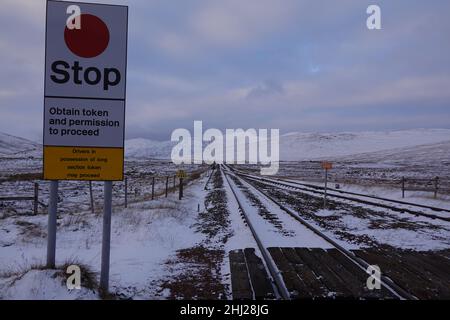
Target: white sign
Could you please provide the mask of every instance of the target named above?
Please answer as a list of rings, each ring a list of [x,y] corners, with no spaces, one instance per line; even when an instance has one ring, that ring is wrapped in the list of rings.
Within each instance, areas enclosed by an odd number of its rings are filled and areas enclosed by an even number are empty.
[[[55,1],[48,1],[47,6],[45,92],[46,96],[85,98],[125,99],[127,39],[127,7],[121,6]],[[69,29],[67,23],[70,16],[67,12],[68,7],[75,4],[80,8],[81,14],[79,23],[80,29],[73,28]]]
[[[123,180],[125,113],[127,48],[127,33],[128,7],[122,6],[47,0],[46,43],[44,98],[44,178],[54,180]]]
[[[125,102],[118,100],[73,99],[57,98],[45,98],[44,123],[44,137],[45,145],[50,146],[74,146],[97,147],[109,147],[124,148],[124,117]]]

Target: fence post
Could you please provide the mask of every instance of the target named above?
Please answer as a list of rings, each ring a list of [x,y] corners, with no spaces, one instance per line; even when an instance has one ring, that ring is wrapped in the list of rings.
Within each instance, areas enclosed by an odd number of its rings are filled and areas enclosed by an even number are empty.
[[[183,178],[180,178],[179,187],[179,200],[181,200],[183,196]]]
[[[168,186],[169,178],[167,175],[166,180],[165,196],[167,199],[168,196]]]
[[[128,192],[128,180],[126,176],[125,178],[125,182],[124,180],[125,186],[124,185],[125,189],[125,205],[124,203],[125,208],[127,208]]]
[[[150,199],[154,200],[154,193],[155,181],[155,177],[153,177],[152,182],[152,198]]]
[[[92,181],[89,181],[89,188],[90,198],[90,202],[91,212],[93,213],[95,212],[94,203],[93,192],[92,185]]]
[[[56,243],[57,214],[58,190],[58,184],[59,184],[58,180],[52,180],[50,183],[50,189],[48,211],[48,223],[47,246],[47,262],[46,266],[49,268],[54,269],[55,267]]]
[[[402,198],[406,197],[405,196],[405,177],[402,177]]]
[[[435,177],[435,184],[434,197],[436,200],[438,191],[439,185],[439,177]]]
[[[38,183],[35,182],[34,185],[34,215],[37,215],[38,211],[38,195],[39,187]]]
[[[325,180],[324,197],[324,202],[323,204],[325,210],[327,206],[327,191],[328,175],[328,169],[325,169]]]

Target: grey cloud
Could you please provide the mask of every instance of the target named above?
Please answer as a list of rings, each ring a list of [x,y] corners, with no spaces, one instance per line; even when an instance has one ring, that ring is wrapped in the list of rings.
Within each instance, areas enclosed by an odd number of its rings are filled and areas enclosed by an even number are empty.
[[[264,97],[270,95],[278,94],[282,94],[284,92],[283,87],[281,84],[273,80],[269,80],[265,81],[261,84],[253,88],[248,92],[247,97],[248,98],[259,98]]]

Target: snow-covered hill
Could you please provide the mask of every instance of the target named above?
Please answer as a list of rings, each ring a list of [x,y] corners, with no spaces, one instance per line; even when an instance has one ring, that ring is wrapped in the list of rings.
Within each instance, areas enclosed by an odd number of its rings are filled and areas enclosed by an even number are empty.
[[[338,160],[365,163],[380,163],[393,164],[397,163],[413,165],[416,164],[439,164],[440,169],[443,169],[442,165],[446,165],[448,167],[450,164],[450,140],[433,144],[426,144],[417,146],[392,149],[366,153],[362,153],[338,158]]]
[[[40,154],[42,149],[41,145],[35,142],[22,138],[14,136],[4,133],[0,132],[0,156],[36,156]]]
[[[317,133],[290,133],[280,136],[280,159],[287,161],[321,159],[327,158],[332,159],[339,158],[347,156],[388,150],[394,152],[394,150],[401,148],[412,148],[412,152],[415,146],[419,146],[450,141],[450,129],[417,129],[413,130],[372,132]],[[160,142],[143,139],[132,139],[126,141],[126,156],[136,158],[169,158],[172,147],[175,143],[168,141],[164,142]]]
[[[130,139],[125,141],[125,147],[126,157],[135,158],[147,158],[166,159],[170,158],[171,150],[174,143],[167,141],[162,142],[139,138],[135,139]],[[42,157],[42,145],[40,144],[26,139],[0,132],[0,157]]]
[[[159,142],[142,138],[137,138],[135,139],[130,139],[125,141],[125,154],[127,158],[143,158],[166,159],[170,158],[172,148],[175,144],[174,142],[168,141]]]
[[[450,141],[450,129],[416,129],[412,130],[373,132],[321,133],[292,133],[286,134],[280,137],[280,156],[281,160],[306,160],[328,158],[339,158],[345,156],[403,148],[412,148],[423,145],[441,143],[441,142]]]
[[[321,159],[331,159],[346,158],[350,156],[383,151],[390,151],[385,154],[392,156],[397,151],[410,155],[415,152],[417,146],[433,145],[445,142],[450,142],[450,129],[416,129],[399,131],[369,132],[319,133],[290,133],[280,136],[280,159],[286,161]],[[177,143],[169,141],[157,141],[141,138],[125,140],[125,153],[127,158],[144,159],[150,158],[159,159],[170,159],[171,149]],[[16,137],[0,132],[0,156],[33,156],[41,157],[43,148],[37,143],[22,138]],[[446,149],[450,144],[442,144],[441,148]],[[416,151],[421,153],[422,147]],[[410,149],[405,153],[404,148]]]

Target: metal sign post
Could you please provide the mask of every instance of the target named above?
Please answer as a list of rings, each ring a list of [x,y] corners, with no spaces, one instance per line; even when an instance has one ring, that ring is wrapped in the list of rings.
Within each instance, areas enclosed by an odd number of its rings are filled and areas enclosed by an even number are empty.
[[[330,162],[326,162],[326,161],[321,163],[322,168],[325,170],[325,175],[324,192],[324,200],[323,205],[325,210],[327,206],[327,192],[328,174],[328,170],[332,169],[332,163]]]
[[[183,178],[180,178],[179,191],[179,200],[181,200],[183,196]]]
[[[110,249],[111,227],[112,205],[112,181],[104,181],[104,199],[103,222],[102,250],[101,263],[100,288],[106,293],[109,288],[109,280],[110,258]]]
[[[50,182],[50,192],[48,212],[48,228],[47,251],[47,268],[55,268],[56,244],[56,238],[57,216],[57,211],[58,189],[58,180]]]
[[[33,214],[36,215],[38,213],[39,195],[38,196],[39,190],[39,186],[37,182],[35,182],[34,185],[34,193],[33,210]]]
[[[124,186],[125,192],[124,207],[127,208],[128,206],[128,181],[127,177],[125,177]]]
[[[167,175],[166,179],[165,194],[166,199],[168,196],[168,188],[169,178]]]
[[[152,180],[152,198],[150,199],[154,200],[155,183],[155,177],[153,177]]]
[[[178,170],[176,174],[176,176],[180,179],[179,188],[179,200],[181,200],[183,196],[183,179],[186,178],[187,175],[185,171],[183,170]]]
[[[325,181],[324,198],[324,209],[326,209],[327,205],[327,187],[328,173],[328,169],[325,169]]]
[[[95,213],[94,200],[93,196],[92,181],[89,181],[89,186],[90,202],[91,212],[94,213]]]

